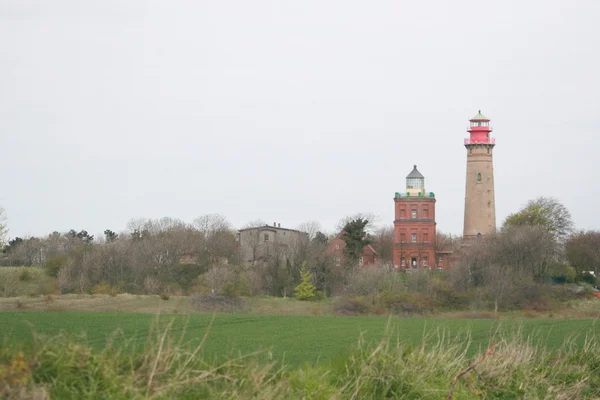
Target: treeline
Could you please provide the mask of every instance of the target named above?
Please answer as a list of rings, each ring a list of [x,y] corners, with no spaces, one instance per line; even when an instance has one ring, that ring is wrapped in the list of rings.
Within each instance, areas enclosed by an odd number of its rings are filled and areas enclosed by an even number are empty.
[[[121,292],[152,294],[157,293],[186,294],[200,292],[258,295],[290,296],[300,281],[300,266],[306,261],[317,289],[321,292],[330,294],[336,286],[343,284],[347,266],[336,266],[332,258],[325,255],[325,249],[330,238],[319,230],[319,225],[311,221],[298,228],[308,232],[308,240],[290,248],[284,248],[273,252],[269,258],[252,265],[243,262],[237,237],[237,232],[225,218],[219,215],[205,215],[189,223],[170,218],[154,220],[134,220],[129,223],[126,231],[118,234],[111,230],[106,230],[103,237],[97,239],[84,230],[61,233],[55,232],[45,237],[16,238],[10,241],[4,250],[3,266],[43,266],[49,275],[57,277],[61,293]],[[368,240],[375,246],[382,247],[391,243],[392,229],[376,230],[377,237]],[[265,226],[263,221],[253,221],[248,226]],[[391,256],[391,252],[382,250],[382,254]]]
[[[480,241],[466,244],[441,234],[437,238],[437,246],[453,250],[453,267],[446,271],[412,270],[402,274],[393,270],[391,263],[393,232],[390,226],[373,230],[364,216],[343,219],[340,230],[357,231],[343,237],[354,242],[346,245],[348,262],[336,263],[325,250],[333,235],[324,235],[317,222],[306,223],[297,228],[307,233],[307,240],[272,252],[268,258],[249,264],[242,259],[236,231],[221,215],[206,215],[188,223],[170,218],[131,221],[124,232],[105,231],[103,237],[96,238],[84,230],[61,233],[55,232],[45,237],[14,238],[4,250],[3,265],[32,265],[44,267],[47,274],[56,277],[61,293],[211,294],[231,297],[260,295],[291,296],[302,280],[301,267],[304,262],[315,289],[315,298],[336,295],[344,296],[349,301],[340,303],[340,313],[405,312],[424,312],[441,308],[473,308],[504,309],[539,307],[571,297],[572,293],[590,291],[598,284],[596,277],[600,276],[600,231],[578,232],[574,230],[570,212],[555,199],[539,198],[530,202],[521,210],[509,216],[498,231]],[[366,242],[373,245],[379,254],[379,265],[366,270],[357,266],[356,254]],[[262,221],[254,221],[248,226],[265,226]]]

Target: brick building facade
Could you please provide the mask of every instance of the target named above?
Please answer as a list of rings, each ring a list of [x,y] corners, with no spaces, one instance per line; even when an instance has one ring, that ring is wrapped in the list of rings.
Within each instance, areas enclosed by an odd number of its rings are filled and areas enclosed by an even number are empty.
[[[443,263],[444,255],[436,255],[436,233],[435,210],[436,201],[434,193],[425,191],[424,177],[417,169],[416,164],[406,179],[406,190],[402,192],[396,192],[394,199],[395,207],[394,234],[393,262],[395,268],[400,269],[416,268],[420,267],[429,268],[437,267],[439,262]]]

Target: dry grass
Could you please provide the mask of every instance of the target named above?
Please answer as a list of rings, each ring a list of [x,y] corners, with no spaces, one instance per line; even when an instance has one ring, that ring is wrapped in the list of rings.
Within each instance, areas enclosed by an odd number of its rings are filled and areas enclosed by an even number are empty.
[[[119,294],[115,296],[107,295],[52,294],[43,296],[31,296],[23,295],[18,297],[0,298],[0,310],[14,310],[18,302],[25,310],[34,311],[54,311],[58,310],[69,311],[112,312],[167,313],[180,313],[184,314],[206,312],[192,305],[188,296],[171,296],[168,301],[161,300],[158,295],[143,295]],[[566,319],[593,319],[600,318],[600,299],[571,301],[563,308],[546,312],[527,310],[495,313],[487,311],[455,311],[432,314],[436,317],[477,319],[508,318],[543,318]],[[247,306],[241,312],[255,315],[296,316],[334,315],[334,301],[327,299],[318,302],[306,301],[299,301],[293,298],[257,297],[243,298]]]

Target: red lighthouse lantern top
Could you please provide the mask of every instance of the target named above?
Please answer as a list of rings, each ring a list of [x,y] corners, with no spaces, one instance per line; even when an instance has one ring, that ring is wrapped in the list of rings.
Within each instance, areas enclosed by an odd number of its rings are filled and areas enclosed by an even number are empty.
[[[490,125],[490,119],[481,114],[481,111],[479,110],[477,115],[470,119],[470,125],[467,131],[470,133],[470,137],[464,141],[466,145],[475,144],[495,144],[495,139],[490,137],[492,129]]]

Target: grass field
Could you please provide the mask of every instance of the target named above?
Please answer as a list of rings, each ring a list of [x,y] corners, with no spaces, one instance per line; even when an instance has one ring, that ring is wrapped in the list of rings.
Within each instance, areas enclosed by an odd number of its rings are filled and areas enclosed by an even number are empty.
[[[369,343],[380,340],[388,322],[387,317],[272,316],[222,314],[214,316],[203,314],[163,315],[159,317],[162,323],[173,320],[173,330],[175,334],[185,333],[185,339],[191,345],[198,344],[210,326],[210,331],[204,347],[204,354],[209,358],[224,359],[261,351],[263,356],[295,366],[307,363],[324,363],[346,355],[355,349],[360,335]],[[576,336],[581,344],[586,336],[594,335],[600,341],[600,323],[592,320],[516,319],[502,321],[485,319],[427,318],[394,318],[389,320],[394,333],[402,342],[418,344],[426,333],[438,334],[442,332],[450,336],[460,335],[466,344],[468,335],[471,339],[469,355],[488,347],[491,333],[497,328],[506,333],[520,330],[523,336],[531,336],[537,344],[556,350],[568,338]],[[93,348],[102,349],[113,333],[118,330],[117,337],[121,340],[131,340],[142,346],[148,337],[148,332],[156,317],[150,314],[130,313],[102,313],[66,312],[58,313],[36,312],[2,312],[0,316],[0,337],[5,345],[20,347],[32,342],[33,333],[52,336],[62,332],[72,335],[86,335],[86,340]]]

